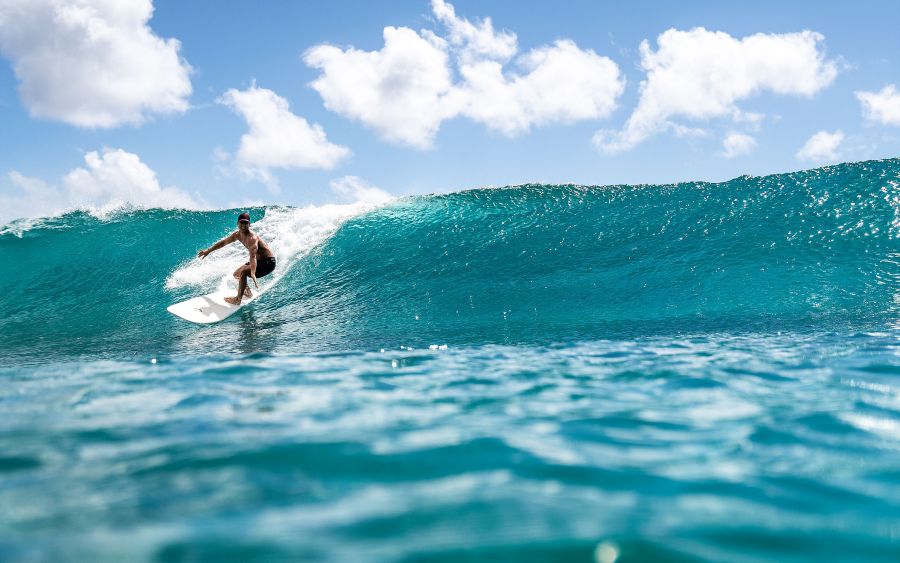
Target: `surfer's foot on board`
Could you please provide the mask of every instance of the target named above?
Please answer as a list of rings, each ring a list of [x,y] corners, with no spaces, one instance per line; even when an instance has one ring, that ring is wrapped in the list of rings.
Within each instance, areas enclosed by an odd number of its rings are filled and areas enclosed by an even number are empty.
[[[235,305],[239,305],[241,302],[241,296],[238,296],[234,297],[225,297],[224,299],[227,303]]]

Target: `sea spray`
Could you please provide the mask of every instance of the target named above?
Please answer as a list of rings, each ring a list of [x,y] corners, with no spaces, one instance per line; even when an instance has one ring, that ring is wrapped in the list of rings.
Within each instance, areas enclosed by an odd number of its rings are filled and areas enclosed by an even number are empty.
[[[261,218],[253,217],[252,228],[267,242],[277,258],[279,266],[263,287],[275,284],[291,267],[297,259],[314,249],[337,230],[348,219],[374,209],[377,205],[366,203],[334,204],[298,208],[284,207],[271,207],[263,209]],[[240,244],[232,244],[200,260],[195,256],[173,271],[166,280],[165,288],[171,290],[190,287],[196,289],[212,291],[234,284],[230,273],[223,276],[223,272],[232,271],[247,258],[246,250]],[[223,225],[222,236],[232,233],[234,225]],[[215,241],[211,240],[207,246],[198,247],[198,250],[212,245]]]

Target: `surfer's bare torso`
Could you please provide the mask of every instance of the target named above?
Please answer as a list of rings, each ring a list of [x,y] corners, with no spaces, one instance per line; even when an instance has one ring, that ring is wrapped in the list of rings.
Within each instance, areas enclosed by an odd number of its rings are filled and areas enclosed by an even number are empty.
[[[255,253],[258,260],[274,257],[273,253],[266,242],[257,234],[249,230],[245,234],[238,230],[231,235],[232,239],[240,241],[251,254]]]

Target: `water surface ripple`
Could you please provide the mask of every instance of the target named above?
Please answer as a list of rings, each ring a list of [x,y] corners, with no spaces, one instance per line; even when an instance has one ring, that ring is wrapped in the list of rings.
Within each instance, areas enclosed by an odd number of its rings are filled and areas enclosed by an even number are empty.
[[[656,560],[802,561],[823,560],[896,561],[900,556],[900,343],[895,332],[758,335],[703,334],[694,336],[591,341],[564,345],[498,345],[306,355],[237,355],[59,363],[1,370],[0,412],[0,558],[7,560],[117,561],[254,560],[396,561],[506,560],[529,561]]]

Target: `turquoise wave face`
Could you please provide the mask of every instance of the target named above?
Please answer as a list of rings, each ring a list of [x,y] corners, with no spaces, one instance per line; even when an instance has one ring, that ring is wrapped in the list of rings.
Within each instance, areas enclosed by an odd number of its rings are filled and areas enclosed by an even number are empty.
[[[131,211],[101,219],[77,212],[29,225],[13,224],[0,233],[0,257],[14,274],[0,301],[0,356],[23,361],[85,353],[115,356],[191,353],[206,349],[237,352],[360,349],[405,345],[540,342],[703,331],[743,331],[809,328],[820,330],[892,323],[899,311],[900,158],[756,178],[743,177],[724,183],[598,187],[534,185],[407,198],[368,212],[303,209],[267,210],[261,225],[264,235],[278,241],[279,277],[265,296],[231,320],[214,327],[195,327],[168,315],[165,306],[204,291],[246,259],[235,252],[216,268],[192,259],[197,249],[208,246],[231,229],[235,212]],[[338,217],[318,224],[316,214]]]

